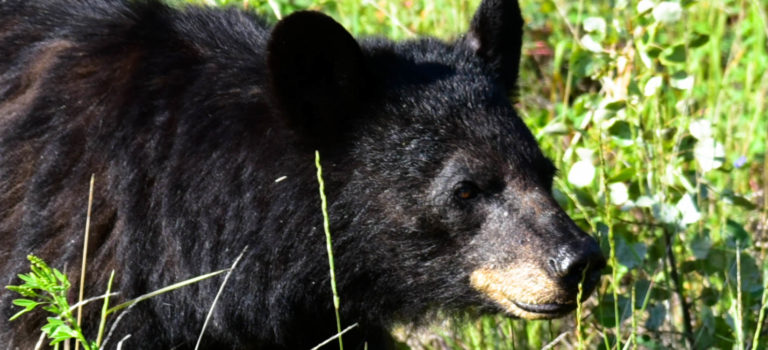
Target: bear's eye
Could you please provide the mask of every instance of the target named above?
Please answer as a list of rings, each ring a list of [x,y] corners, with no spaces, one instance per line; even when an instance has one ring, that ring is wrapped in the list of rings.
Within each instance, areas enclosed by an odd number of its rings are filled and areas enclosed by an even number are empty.
[[[455,197],[460,200],[469,200],[475,198],[480,192],[480,191],[477,185],[471,182],[465,181],[459,183],[454,192]]]

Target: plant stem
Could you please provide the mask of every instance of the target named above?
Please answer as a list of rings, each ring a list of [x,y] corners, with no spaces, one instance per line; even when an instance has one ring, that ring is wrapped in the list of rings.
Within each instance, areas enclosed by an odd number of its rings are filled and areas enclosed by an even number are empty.
[[[97,335],[96,346],[99,347],[103,338],[106,322],[107,313],[109,308],[109,295],[111,292],[113,281],[116,272],[112,269],[105,294],[100,320],[100,322]]]
[[[663,231],[665,239],[667,256],[670,267],[670,275],[675,284],[676,291],[680,300],[683,319],[684,335],[688,343],[690,349],[695,349],[694,345],[695,341],[693,337],[689,306],[685,298],[683,291],[682,279],[678,273],[676,266],[676,260],[673,249],[672,240],[672,235],[669,229],[665,228]]]
[[[736,321],[737,349],[744,350],[744,342],[743,321],[742,298],[742,291],[741,284],[742,286],[741,265],[741,259],[740,257],[741,253],[740,248],[737,244],[736,256],[737,278],[737,293],[736,318],[735,316]]]
[[[763,290],[757,323],[755,333],[753,339],[752,349],[760,349],[759,344],[760,336],[762,329],[761,330],[765,317],[766,306],[768,308],[768,282],[768,270],[764,270],[763,276],[763,280],[765,284]]]
[[[88,202],[83,244],[82,261],[80,279],[78,303],[80,304],[77,309],[77,325],[81,325],[82,315],[82,302],[84,298],[84,288],[86,273],[87,256],[89,232],[91,218],[93,198],[95,175],[93,173],[90,179]],[[79,342],[75,341],[75,350],[79,350]],[[83,344],[85,348],[87,348],[87,344]]]
[[[337,289],[335,274],[335,266],[332,245],[332,241],[329,224],[329,218],[327,208],[327,200],[324,192],[325,190],[324,182],[322,176],[322,168],[320,162],[320,158],[319,151],[315,151],[315,162],[317,170],[317,175],[321,200],[321,205],[324,222],[323,223],[326,239],[326,243],[330,273],[331,285],[333,296],[333,302],[336,320],[337,331],[339,334],[339,338],[338,336],[340,350],[343,350],[343,343],[341,335],[342,330],[339,312],[340,300]]]

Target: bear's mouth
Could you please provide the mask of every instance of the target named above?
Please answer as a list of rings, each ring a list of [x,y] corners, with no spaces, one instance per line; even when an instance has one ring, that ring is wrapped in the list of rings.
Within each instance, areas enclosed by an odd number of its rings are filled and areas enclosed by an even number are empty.
[[[549,315],[553,317],[566,314],[572,311],[576,308],[576,303],[568,304],[552,303],[536,304],[532,304],[513,301],[511,302],[520,309],[529,313],[545,315]]]
[[[533,266],[525,264],[520,264],[508,269],[479,268],[470,275],[470,283],[473,288],[481,293],[498,307],[509,315],[526,319],[551,319],[561,317],[574,310],[577,306],[575,291],[564,290],[561,285],[552,280],[544,271]],[[583,294],[582,299],[588,298],[589,294]]]

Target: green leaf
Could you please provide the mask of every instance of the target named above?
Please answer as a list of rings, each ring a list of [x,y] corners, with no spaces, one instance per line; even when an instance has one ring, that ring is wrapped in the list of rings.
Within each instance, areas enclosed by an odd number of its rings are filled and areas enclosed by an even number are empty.
[[[632,168],[624,168],[617,173],[613,175],[609,178],[609,182],[623,182],[627,181],[631,179],[637,174],[637,170]]]
[[[651,292],[650,287],[650,281],[646,279],[640,279],[634,283],[635,291],[635,302],[634,309],[641,309],[646,298],[648,293]]]
[[[617,322],[614,311],[615,303],[612,294],[605,294],[599,304],[599,306],[596,310],[596,314],[598,322],[605,327],[611,328],[615,326]],[[619,312],[619,316],[622,321],[628,318],[631,314],[629,311],[632,306],[631,304],[631,300],[625,296],[619,295],[618,304]]]
[[[743,294],[743,298],[749,298],[751,293],[756,297],[762,294],[763,286],[761,282],[762,278],[762,272],[754,258],[742,250],[740,260],[741,265],[740,269],[741,275],[741,289]],[[735,257],[729,271],[731,283],[735,291],[738,270],[737,269]]]
[[[39,303],[33,300],[25,299],[15,299],[11,302],[15,305],[27,308],[33,308],[40,304]]]
[[[632,79],[629,84],[628,89],[628,94],[634,96],[638,96],[642,95],[642,93],[636,79]]]
[[[10,286],[6,286],[6,289],[17,293],[23,295],[21,296],[30,297],[34,297],[32,298],[38,297],[38,294],[33,290],[24,285],[17,286],[9,285]]]
[[[650,45],[646,48],[646,52],[649,57],[654,59],[659,57],[663,50],[661,47],[654,45]]]
[[[69,287],[69,282],[66,276],[57,269],[54,269],[52,270],[54,275],[59,282],[60,283],[67,288]]]
[[[669,348],[663,344],[659,344],[659,340],[656,340],[647,334],[639,334],[637,341],[641,349],[654,350],[665,350]]]
[[[556,188],[554,188],[552,192],[553,197],[554,197],[558,204],[562,207],[568,207],[573,204],[571,204],[571,199],[565,193],[560,190]]]
[[[709,287],[705,287],[702,291],[700,297],[704,304],[708,306],[712,306],[716,304],[719,300],[721,296],[720,295],[715,289]]]
[[[704,259],[707,257],[712,246],[711,240],[708,234],[696,234],[693,238],[689,243],[689,247],[691,250],[695,258],[700,259]]]
[[[613,101],[604,106],[605,109],[613,111],[618,111],[626,107],[627,101],[623,99],[619,100]]]
[[[706,260],[705,269],[708,275],[717,274],[722,274],[726,270],[726,266],[728,266],[729,255],[726,250],[722,249],[722,245],[719,244],[712,247],[708,253]]]
[[[616,257],[619,263],[625,266],[629,269],[633,269],[641,264],[646,256],[647,248],[645,244],[641,242],[629,243],[624,237],[618,236],[616,244]]]
[[[567,125],[565,123],[555,122],[556,123],[551,123],[542,129],[542,132],[549,134],[558,135],[563,135],[567,134],[569,130]]]
[[[57,328],[64,324],[62,320],[58,318],[54,317],[47,317],[47,323],[41,329],[49,335],[53,335]]]
[[[744,229],[742,225],[735,221],[728,219],[726,223],[725,231],[726,241],[729,247],[734,248],[738,247],[743,249],[747,247],[751,246],[751,237],[748,232]]]
[[[19,274],[18,277],[22,280],[26,282],[32,286],[38,286],[37,279],[31,275],[23,274]],[[35,287],[30,287],[33,288]]]
[[[581,50],[574,50],[571,59],[571,64],[572,70],[574,77],[579,78],[588,77],[591,73],[591,69],[593,61],[595,55],[589,51]]]
[[[593,197],[593,193],[584,189],[580,188],[574,188],[573,191],[580,205],[590,208],[594,208],[597,207],[597,203],[595,201]]]
[[[666,310],[665,306],[661,303],[656,303],[647,309],[649,316],[645,323],[645,327],[652,331],[657,331],[663,323],[666,316]]]
[[[48,323],[41,328],[48,336],[51,340],[50,345],[55,345],[65,340],[72,339],[77,339],[79,335],[76,331],[71,328],[67,323],[62,320],[58,318],[53,317],[47,318]]]
[[[666,61],[674,63],[686,63],[686,49],[684,45],[680,44],[670,48],[666,49],[663,56]]]
[[[679,145],[678,158],[685,161],[690,161],[694,159],[694,149],[697,142],[697,139],[691,135],[686,135],[679,141]]]
[[[746,209],[752,210],[757,209],[757,205],[756,205],[747,199],[743,197],[738,195],[735,195],[731,197],[731,198],[736,205],[742,207]]]
[[[42,307],[43,309],[44,310],[56,315],[62,314],[60,309],[57,305],[53,304],[49,304],[47,305]]]
[[[16,319],[24,314],[25,314],[31,310],[27,310],[25,309],[23,310],[22,310],[13,315],[9,318],[9,321],[12,321]]]
[[[628,122],[621,120],[617,120],[609,127],[608,131],[610,135],[617,138],[621,140],[627,140],[632,141],[632,133],[630,124]]]
[[[747,199],[741,196],[734,193],[730,190],[723,190],[722,194],[725,201],[737,206],[744,208],[748,210],[752,210],[757,209],[757,205],[756,205]]]
[[[708,42],[709,40],[709,35],[696,32],[694,32],[688,42],[689,47],[694,48],[696,48],[702,46]]]

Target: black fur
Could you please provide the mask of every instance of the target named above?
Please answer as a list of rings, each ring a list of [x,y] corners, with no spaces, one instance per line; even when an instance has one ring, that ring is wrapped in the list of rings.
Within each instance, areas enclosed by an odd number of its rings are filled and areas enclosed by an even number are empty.
[[[86,295],[102,294],[110,271],[115,269],[118,300],[126,300],[182,280],[228,267],[245,245],[249,247],[218,303],[203,340],[204,348],[306,349],[336,333],[314,162],[314,149],[320,149],[323,160],[344,325],[361,325],[344,338],[349,349],[391,347],[387,329],[393,322],[418,320],[431,310],[463,310],[469,307],[493,313],[503,309],[469,284],[471,272],[483,266],[501,267],[532,260],[572,299],[577,280],[552,263],[570,259],[591,266],[589,292],[603,263],[595,242],[575,226],[549,196],[554,169],[509,103],[519,63],[522,19],[515,1],[485,0],[466,37],[452,44],[428,38],[399,43],[369,39],[358,43],[332,19],[312,11],[293,14],[270,29],[258,18],[238,11],[197,8],[171,9],[154,1],[82,0],[0,0],[0,241],[2,285],[19,284],[16,274],[27,271],[26,254],[35,254],[68,273],[74,283],[78,278],[89,178],[96,177]],[[191,349],[222,278],[214,278],[139,303],[121,322],[108,347],[130,333],[124,347],[139,349]],[[43,321],[39,313],[11,322],[13,293],[2,291],[0,349],[32,349]],[[85,331],[93,336],[100,304],[86,308]],[[468,200],[458,197],[460,190],[472,195]]]

